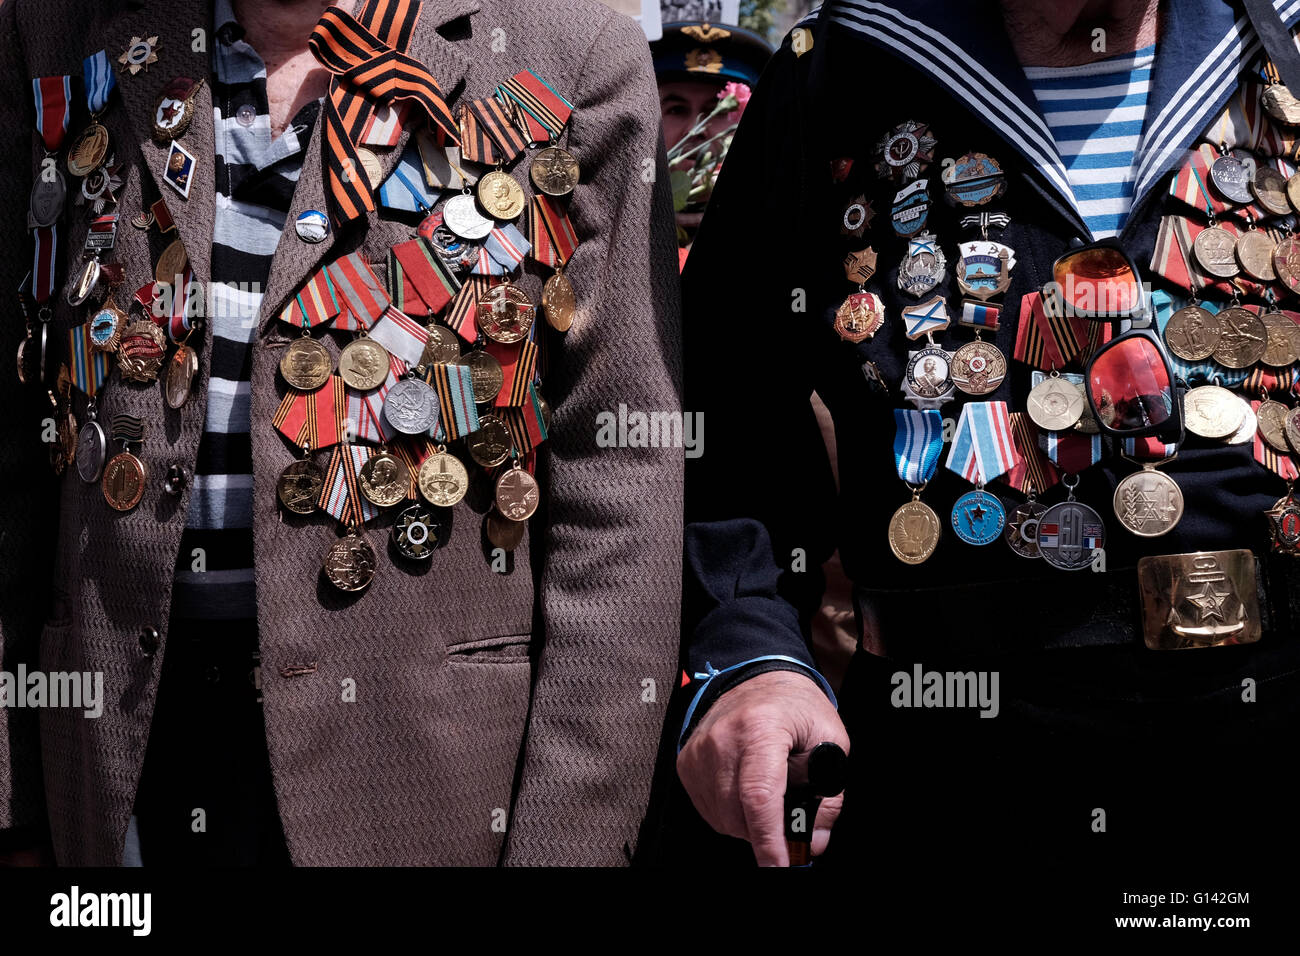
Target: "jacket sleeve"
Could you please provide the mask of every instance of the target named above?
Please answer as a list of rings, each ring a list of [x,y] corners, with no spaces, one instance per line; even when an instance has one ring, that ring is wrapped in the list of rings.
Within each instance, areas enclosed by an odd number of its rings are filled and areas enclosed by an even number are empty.
[[[569,212],[581,243],[566,270],[578,294],[579,315],[552,357],[546,381],[555,414],[550,435],[549,522],[534,559],[543,561],[539,603],[544,641],[538,663],[521,773],[504,859],[507,864],[609,865],[626,863],[644,813],[679,651],[682,518],[682,447],[604,447],[598,433],[603,415],[680,413],[680,305],[672,205],[660,128],[657,92],[645,37],[634,21],[613,13],[594,36],[575,95],[569,145],[582,165],[582,183],[573,194]]]
[[[823,238],[838,225],[823,214],[831,170],[820,158],[802,94],[811,56],[796,57],[788,39],[771,59],[744,112],[683,274],[686,402],[709,422],[707,454],[687,463],[687,511],[684,621],[688,673],[709,683],[690,710],[686,731],[718,695],[739,681],[773,668],[801,671],[818,680],[805,635],[824,588],[820,567],[833,551],[834,482],[810,398],[825,350],[839,344],[824,325],[825,297],[846,287],[839,261]]]
[[[0,312],[0,409],[0,522],[0,670],[14,676],[20,663],[35,669],[37,647],[46,610],[57,516],[53,493],[58,484],[49,468],[47,447],[42,441],[42,419],[50,415],[48,399],[36,386],[18,384],[14,359],[26,329],[15,296],[31,263],[31,239],[26,227],[27,206],[33,179],[34,107],[17,19],[20,0],[0,3],[0,87],[7,92],[0,100],[0,133],[7,148],[0,150]],[[23,842],[45,826],[35,710],[0,705],[0,845]]]

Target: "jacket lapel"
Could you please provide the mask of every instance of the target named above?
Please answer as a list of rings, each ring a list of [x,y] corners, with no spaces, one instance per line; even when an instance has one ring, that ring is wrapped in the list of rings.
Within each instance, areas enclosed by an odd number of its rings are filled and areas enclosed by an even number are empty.
[[[208,47],[194,51],[193,25],[203,23],[205,36],[212,31],[209,4],[203,0],[179,0],[165,4],[150,0],[111,23],[108,37],[95,40],[94,47],[105,46],[118,73],[118,88],[139,149],[143,165],[170,210],[192,266],[195,282],[206,282],[210,274],[210,247],[215,214],[212,99],[209,85],[206,81],[194,100],[194,114],[187,132],[176,141],[196,159],[187,200],[164,180],[170,147],[158,144],[151,136],[156,105],[166,85],[176,77],[207,78],[211,72]],[[153,37],[158,36],[156,48],[158,61],[133,76],[116,61],[135,37]]]
[[[325,175],[323,110],[316,122],[286,224],[273,259],[260,320],[263,335],[291,296],[334,250],[349,251],[359,245],[363,235],[361,223],[353,223],[341,237],[333,228],[321,243],[305,244],[297,236],[294,224],[299,214],[308,210],[329,211],[329,200]],[[457,96],[472,59],[456,41],[445,38],[438,31],[457,20],[470,16],[479,10],[478,0],[425,0],[418,23],[407,52],[427,67],[449,102]],[[378,154],[385,178],[397,164],[409,140],[410,132],[404,131],[396,147]]]

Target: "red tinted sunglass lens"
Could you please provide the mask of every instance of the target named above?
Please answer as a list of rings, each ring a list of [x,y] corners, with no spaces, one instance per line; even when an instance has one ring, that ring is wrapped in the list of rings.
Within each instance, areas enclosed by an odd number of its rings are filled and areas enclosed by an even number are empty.
[[[1089,248],[1063,257],[1055,264],[1053,279],[1060,289],[1068,314],[1108,316],[1131,314],[1140,303],[1140,291],[1138,278],[1125,256],[1117,249],[1109,247]]]
[[[1153,342],[1145,337],[1133,337],[1119,340],[1098,354],[1091,364],[1087,385],[1100,420],[1114,431],[1135,431],[1163,424],[1171,417],[1173,406],[1173,393],[1169,370]]]

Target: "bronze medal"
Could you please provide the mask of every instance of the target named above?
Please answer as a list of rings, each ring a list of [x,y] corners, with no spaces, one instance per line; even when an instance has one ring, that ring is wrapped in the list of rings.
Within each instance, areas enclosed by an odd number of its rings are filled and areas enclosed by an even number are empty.
[[[309,459],[295,460],[283,469],[277,482],[277,498],[287,510],[300,515],[310,515],[315,511],[324,485],[324,475],[319,467]]]
[[[157,379],[165,354],[166,338],[162,329],[149,319],[138,318],[128,324],[124,330],[117,352],[119,371],[125,380],[140,383],[151,383]]]
[[[371,456],[362,466],[358,476],[358,483],[362,494],[372,503],[380,507],[390,507],[403,501],[409,496],[410,482],[410,470],[400,458],[382,450]]]
[[[1019,556],[1032,559],[1041,557],[1037,541],[1038,520],[1048,508],[1033,498],[1013,508],[1007,515],[1007,523],[1004,537],[1011,549]]]
[[[1219,312],[1217,316],[1221,327],[1221,335],[1213,354],[1213,359],[1228,368],[1237,369],[1247,368],[1261,360],[1267,350],[1268,338],[1267,329],[1259,316],[1246,309],[1235,306]]]
[[[1239,273],[1236,255],[1236,240],[1232,233],[1216,225],[1211,225],[1202,231],[1194,240],[1193,249],[1196,260],[1203,270],[1213,276],[1220,278],[1231,278]]]
[[[909,565],[920,565],[934,553],[941,535],[941,523],[936,513],[917,497],[896,509],[889,524],[888,537],[891,550],[897,559]]]
[[[1286,215],[1292,211],[1286,194],[1287,178],[1270,166],[1258,165],[1250,182],[1250,191],[1261,207],[1273,215],[1277,216]]]
[[[300,391],[313,391],[323,386],[329,379],[332,371],[333,363],[328,350],[319,342],[308,336],[302,336],[291,342],[279,364],[280,371],[286,382],[292,387]]]
[[[485,532],[488,539],[493,545],[506,551],[514,551],[522,541],[528,527],[527,522],[509,520],[493,510],[485,518]]]
[[[502,420],[492,415],[486,415],[480,418],[480,429],[467,436],[467,446],[472,458],[482,467],[489,468],[503,464],[510,456],[512,445],[512,439],[508,428]]]
[[[1273,255],[1276,244],[1263,230],[1251,229],[1240,235],[1236,242],[1235,253],[1242,270],[1249,276],[1262,282],[1271,282],[1277,278],[1273,265]]]
[[[1150,465],[1144,465],[1143,469],[1119,481],[1113,496],[1113,505],[1116,516],[1129,531],[1140,537],[1158,537],[1171,531],[1181,519],[1184,509],[1183,495],[1176,482]]]
[[[181,343],[168,363],[164,389],[165,400],[170,408],[179,409],[184,405],[189,396],[193,380],[198,371],[199,366],[197,354],[193,349]]]
[[[515,466],[502,472],[496,481],[495,498],[496,506],[501,515],[509,520],[522,522],[528,520],[536,511],[540,501],[540,488],[535,478],[516,463]]]
[[[458,363],[469,367],[471,374],[471,385],[475,403],[480,405],[494,401],[504,384],[504,372],[498,360],[484,350],[477,348],[459,357]]]
[[[1032,389],[1028,396],[1026,407],[1031,420],[1041,428],[1048,431],[1058,431],[1070,428],[1080,420],[1087,402],[1081,388],[1055,374],[1049,376]]]
[[[531,180],[538,190],[548,195],[557,197],[567,195],[579,184],[580,170],[576,158],[565,149],[551,146],[541,149],[533,159],[529,171]]]
[[[1290,205],[1294,211],[1300,212],[1300,173],[1291,176],[1287,181],[1286,188],[1286,195]]]
[[[427,328],[427,337],[425,347],[420,361],[420,365],[443,364],[449,364],[456,363],[460,356],[460,340],[456,333],[448,327],[431,324]]]
[[[1300,124],[1300,102],[1292,95],[1287,87],[1280,83],[1273,83],[1264,89],[1261,95],[1261,101],[1264,108],[1273,118],[1286,125],[1295,125]]]
[[[101,485],[101,489],[108,504],[117,511],[129,511],[136,507],[142,499],[145,482],[145,470],[142,462],[129,452],[124,451],[111,458],[104,469]]]
[[[1300,291],[1300,241],[1291,238],[1287,238],[1280,241],[1275,248],[1273,255],[1273,267],[1278,278],[1292,293]],[[1292,179],[1300,179],[1299,173]]]
[[[875,274],[877,265],[878,255],[870,246],[863,249],[848,253],[843,262],[847,280],[858,285],[864,285]]]
[[[997,389],[1005,377],[1007,366],[1005,356],[992,344],[978,339],[962,346],[953,354],[951,376],[956,387],[967,394],[978,396],[987,394]]]
[[[1300,327],[1286,315],[1278,311],[1272,311],[1262,315],[1261,320],[1266,329],[1267,341],[1265,352],[1261,360],[1264,364],[1274,368],[1287,368],[1300,358]]]
[[[1286,421],[1290,410],[1286,405],[1270,399],[1261,402],[1256,412],[1259,434],[1267,444],[1275,450],[1284,453],[1290,452],[1286,434]]]
[[[1287,443],[1293,452],[1300,453],[1300,408],[1289,409],[1284,420],[1284,435]]]
[[[358,391],[369,391],[379,387],[386,381],[390,370],[390,355],[384,347],[367,336],[362,335],[346,345],[339,356],[339,372],[347,386]]]
[[[347,535],[334,543],[324,558],[322,569],[328,580],[336,587],[345,592],[361,592],[372,582],[376,569],[376,554],[364,537],[352,530]]]
[[[418,474],[418,486],[421,493],[431,504],[439,507],[450,508],[463,499],[468,489],[469,483],[468,472],[460,460],[443,449],[439,449],[421,464]]]
[[[1172,314],[1164,330],[1165,342],[1174,355],[1186,361],[1201,361],[1212,355],[1221,335],[1221,328],[1216,315],[1208,310],[1193,304],[1179,309]]]
[[[159,257],[155,270],[155,280],[159,283],[179,286],[183,280],[183,275],[189,263],[188,257],[183,243],[180,239],[176,239],[167,246]]]
[[[476,318],[479,329],[489,338],[501,344],[513,344],[525,339],[536,317],[536,308],[523,290],[508,281],[490,288],[478,302],[476,308]]]
[[[1238,396],[1234,396],[1235,400],[1242,409],[1242,422],[1236,431],[1224,441],[1230,445],[1238,445],[1253,441],[1258,429],[1258,420],[1255,412],[1251,407],[1249,402]]]
[[[1241,426],[1242,418],[1241,409],[1236,396],[1231,392],[1219,386],[1207,385],[1190,389],[1184,397],[1185,425],[1188,431],[1205,438],[1220,439],[1232,435]]]
[[[572,325],[576,309],[576,297],[572,285],[562,271],[558,270],[545,282],[542,294],[542,302],[543,312],[548,323],[559,332],[567,332]]]
[[[498,169],[487,173],[477,182],[476,193],[479,201],[485,211],[496,220],[507,221],[516,219],[523,211],[525,204],[525,197],[521,186],[514,178],[504,171]]]
[[[69,148],[66,164],[69,173],[78,177],[87,176],[102,164],[107,154],[109,143],[108,130],[97,122],[92,122],[90,126],[83,130]]]
[[[843,340],[856,343],[871,339],[884,323],[885,314],[884,305],[876,295],[866,292],[859,292],[849,295],[836,312],[834,328]]]

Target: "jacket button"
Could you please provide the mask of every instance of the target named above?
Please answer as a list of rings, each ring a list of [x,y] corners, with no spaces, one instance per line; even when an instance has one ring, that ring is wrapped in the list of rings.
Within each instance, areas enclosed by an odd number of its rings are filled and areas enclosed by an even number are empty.
[[[214,685],[219,683],[221,679],[221,670],[217,665],[213,664],[207,666],[205,670],[205,679],[209,685]]]
[[[153,656],[160,644],[160,635],[156,628],[147,626],[141,629],[139,640],[139,645],[146,656]]]
[[[183,491],[188,479],[187,471],[183,465],[174,462],[169,467],[164,482],[165,492],[178,497]]]

